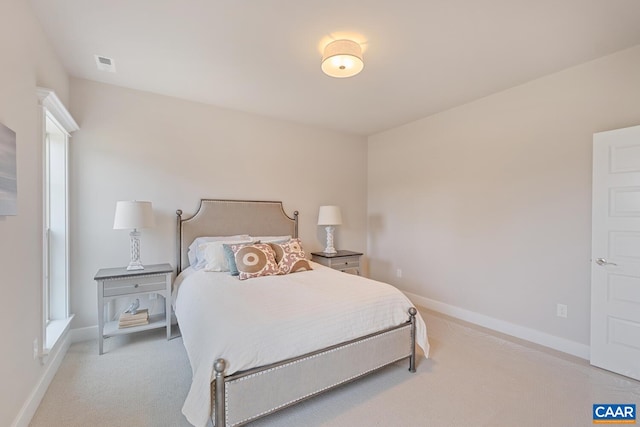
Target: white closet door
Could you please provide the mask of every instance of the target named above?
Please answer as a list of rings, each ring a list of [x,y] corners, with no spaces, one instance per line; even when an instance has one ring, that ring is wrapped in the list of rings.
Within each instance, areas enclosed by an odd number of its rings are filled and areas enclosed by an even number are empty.
[[[593,171],[592,244],[591,319],[591,364],[636,379],[640,379],[640,126],[594,134]]]

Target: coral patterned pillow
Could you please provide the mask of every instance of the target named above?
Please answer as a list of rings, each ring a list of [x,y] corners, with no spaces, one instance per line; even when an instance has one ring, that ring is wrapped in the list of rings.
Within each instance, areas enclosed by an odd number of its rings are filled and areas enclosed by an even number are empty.
[[[233,252],[236,265],[239,275],[240,280],[264,276],[281,274],[277,263],[275,260],[275,255],[273,249],[267,244],[258,243],[249,245],[244,244],[230,245]]]
[[[284,242],[272,242],[268,244],[273,248],[278,266],[281,274],[286,274],[304,271],[312,270],[310,263],[306,259],[305,254],[300,239],[295,238]]]

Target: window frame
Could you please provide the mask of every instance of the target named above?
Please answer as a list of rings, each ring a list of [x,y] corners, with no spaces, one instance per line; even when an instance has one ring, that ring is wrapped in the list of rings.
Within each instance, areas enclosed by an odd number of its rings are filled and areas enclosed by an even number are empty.
[[[37,350],[38,355],[43,362],[68,329],[73,316],[70,312],[70,281],[69,214],[69,142],[72,133],[80,128],[53,90],[43,88],[37,88],[37,93],[41,110],[42,152],[42,195],[43,199],[42,214],[42,234],[43,238],[42,269],[42,328]],[[63,293],[63,301],[58,303],[63,306],[58,307],[56,318],[51,319],[51,292],[49,276],[50,266],[50,255],[48,227],[49,223],[49,186],[49,136],[47,131],[48,121],[55,125],[58,137],[62,137],[64,145],[64,192],[65,196],[64,207],[65,236],[63,260],[65,277],[61,289],[56,290]]]

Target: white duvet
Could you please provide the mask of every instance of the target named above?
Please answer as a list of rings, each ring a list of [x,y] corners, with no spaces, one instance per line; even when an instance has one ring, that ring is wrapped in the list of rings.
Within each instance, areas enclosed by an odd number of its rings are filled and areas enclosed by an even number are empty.
[[[193,373],[192,384],[182,410],[188,421],[195,426],[205,426],[209,419],[211,406],[210,383],[214,376],[213,363],[218,358],[224,358],[227,363],[226,375],[294,357],[403,323],[408,320],[407,311],[412,305],[408,298],[393,286],[361,277],[336,271],[312,262],[314,270],[280,276],[268,276],[241,281],[227,273],[186,270],[176,280],[173,294],[175,311]],[[429,346],[424,322],[418,313],[416,320],[417,327],[416,342],[428,357]]]

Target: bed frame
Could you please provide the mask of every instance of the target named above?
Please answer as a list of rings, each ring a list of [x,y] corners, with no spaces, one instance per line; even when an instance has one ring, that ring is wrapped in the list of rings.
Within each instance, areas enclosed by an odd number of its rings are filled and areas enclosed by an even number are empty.
[[[409,359],[409,371],[415,372],[416,351],[415,324],[416,309],[412,307],[408,311],[408,321],[398,326],[386,329],[363,337],[270,365],[225,375],[226,361],[221,358],[214,362],[215,379],[211,383],[212,408],[211,415],[215,427],[230,427],[244,424],[361,377],[403,359]],[[220,236],[242,234],[259,236],[285,235],[298,236],[298,211],[292,219],[285,212],[281,202],[202,199],[197,213],[186,219],[182,219],[182,210],[177,210],[177,273],[188,266],[187,250],[192,241],[199,236]]]

